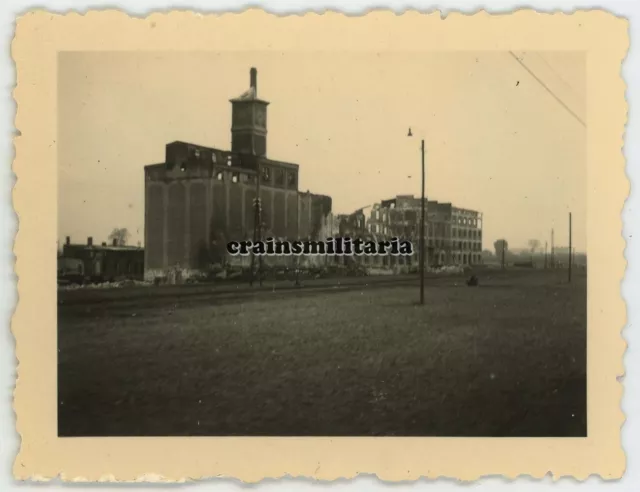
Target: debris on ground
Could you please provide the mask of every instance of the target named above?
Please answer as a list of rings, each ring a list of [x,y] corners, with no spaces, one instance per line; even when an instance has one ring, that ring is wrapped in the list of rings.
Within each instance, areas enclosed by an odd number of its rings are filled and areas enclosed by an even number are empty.
[[[121,280],[123,281],[105,282],[97,283],[75,284],[64,285],[59,287],[60,290],[68,290],[91,289],[108,289],[130,287],[146,287],[154,285],[154,282],[149,281],[129,280]]]

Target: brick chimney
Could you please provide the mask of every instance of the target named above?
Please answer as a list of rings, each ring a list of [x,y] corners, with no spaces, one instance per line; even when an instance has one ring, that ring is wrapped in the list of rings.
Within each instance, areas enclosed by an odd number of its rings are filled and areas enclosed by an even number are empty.
[[[92,237],[88,237],[87,240],[87,244],[88,246],[92,246],[93,244],[93,239]]]
[[[115,237],[112,241],[112,246],[118,246],[118,241]]]
[[[67,245],[67,246],[71,244],[70,241],[71,240],[70,236],[66,236],[65,244]]]
[[[107,243],[106,242],[102,242],[101,246],[102,245],[104,247],[108,246],[107,245]]]
[[[250,86],[253,90],[255,97],[257,97],[257,69],[253,67],[252,67],[250,71]]]

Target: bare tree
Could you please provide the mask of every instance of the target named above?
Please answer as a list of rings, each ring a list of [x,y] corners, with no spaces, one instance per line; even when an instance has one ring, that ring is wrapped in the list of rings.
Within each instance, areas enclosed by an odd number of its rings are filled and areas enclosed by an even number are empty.
[[[532,254],[536,252],[540,247],[541,246],[541,242],[539,240],[535,239],[530,239],[528,242],[529,247]]]
[[[505,255],[508,251],[508,242],[504,239],[499,239],[494,242],[494,246],[496,257],[501,258],[504,250]]]
[[[109,240],[119,246],[124,246],[127,244],[130,234],[126,228],[114,228],[109,236]]]

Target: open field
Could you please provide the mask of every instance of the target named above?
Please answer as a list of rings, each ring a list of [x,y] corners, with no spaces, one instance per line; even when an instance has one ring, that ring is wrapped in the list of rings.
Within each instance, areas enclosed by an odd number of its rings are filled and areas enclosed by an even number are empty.
[[[340,289],[295,290],[277,293],[265,290],[247,295],[201,295],[179,300],[147,291],[144,303],[127,301],[130,296],[94,298],[86,304],[75,302],[59,305],[59,431],[62,436],[147,435],[398,435],[481,436],[584,436],[586,432],[586,275],[577,273],[571,286],[566,283],[566,272],[494,272],[481,278],[480,288],[466,288],[462,278],[429,279],[426,288],[426,306],[417,306],[417,278],[394,284]]]

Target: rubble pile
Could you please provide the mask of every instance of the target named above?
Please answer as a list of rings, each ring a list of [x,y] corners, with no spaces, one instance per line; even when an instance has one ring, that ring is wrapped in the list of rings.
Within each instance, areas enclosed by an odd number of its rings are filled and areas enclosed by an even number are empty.
[[[91,289],[108,289],[128,287],[145,287],[153,285],[152,282],[133,280],[121,280],[123,281],[107,282],[98,283],[76,284],[63,285],[59,286],[59,290],[68,290]]]

